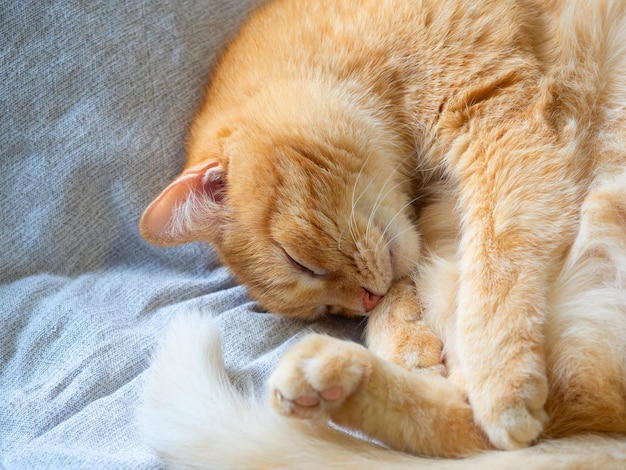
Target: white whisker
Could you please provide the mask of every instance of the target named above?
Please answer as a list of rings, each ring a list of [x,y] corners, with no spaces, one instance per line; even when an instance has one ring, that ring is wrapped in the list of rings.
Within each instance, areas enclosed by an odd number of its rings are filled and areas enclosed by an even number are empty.
[[[375,215],[385,199],[393,190],[411,180],[407,179],[397,183],[390,189],[386,190],[387,186],[389,183],[409,157],[411,154],[406,154],[397,164],[387,178],[383,184],[377,196],[369,216],[365,234],[365,238],[369,238],[370,231],[373,220]]]
[[[382,195],[384,190],[391,179],[395,174],[397,170],[398,166],[396,166],[386,179],[383,184],[377,196],[369,216],[368,221],[366,228],[365,237],[369,239],[369,234],[372,221],[375,214],[379,206],[388,194],[387,192],[383,197]]]
[[[351,210],[348,223],[350,234],[355,244],[357,240],[356,233],[356,223],[354,218],[355,206],[365,193],[372,183],[372,181],[370,180],[359,196],[355,201],[356,190],[357,186],[366,164],[372,154],[370,153],[363,161],[360,168],[354,183],[352,191],[351,200]]]
[[[369,221],[368,219],[368,226],[366,232],[366,237],[369,236],[370,223],[373,218],[373,216],[378,210],[382,204],[385,198],[398,187],[403,185],[412,179],[408,178],[406,179],[395,184],[395,185],[388,189],[388,190],[380,200],[378,204],[374,206],[374,207],[371,212],[371,216]]]
[[[338,249],[341,253],[341,244],[343,236],[344,230],[341,230],[339,234],[339,236],[337,242]]]
[[[390,220],[386,226],[382,233],[383,240],[385,236],[390,227],[393,222],[400,214],[404,213],[404,210],[409,206],[423,197],[423,195],[419,195],[409,201],[399,210],[396,213]],[[399,233],[403,233],[407,230],[403,230],[403,231]],[[397,237],[397,235],[392,238],[393,239]]]
[[[390,239],[386,242],[383,248],[385,251],[388,249],[390,244],[397,238],[406,232],[414,229],[414,227],[412,226],[410,226],[401,231],[395,235]]]

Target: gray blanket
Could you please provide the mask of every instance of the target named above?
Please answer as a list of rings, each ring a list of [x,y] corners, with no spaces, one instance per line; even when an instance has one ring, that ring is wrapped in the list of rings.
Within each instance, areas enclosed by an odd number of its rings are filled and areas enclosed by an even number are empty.
[[[159,468],[160,462],[140,440],[134,422],[134,410],[152,349],[171,317],[179,311],[197,307],[218,318],[225,338],[227,366],[235,383],[251,382],[261,394],[262,383],[287,343],[311,328],[358,339],[359,324],[345,320],[309,326],[263,313],[229,275],[206,245],[190,245],[166,249],[150,246],[138,235],[137,222],[143,209],[183,167],[185,130],[200,102],[207,77],[218,52],[255,0],[188,0],[172,2],[147,0],[90,2],[21,0],[0,4],[0,152],[0,463],[8,469]]]

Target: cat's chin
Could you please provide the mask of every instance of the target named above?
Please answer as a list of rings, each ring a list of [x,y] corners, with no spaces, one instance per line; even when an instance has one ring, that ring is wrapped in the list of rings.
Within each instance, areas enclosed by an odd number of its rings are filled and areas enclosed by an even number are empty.
[[[370,314],[367,312],[363,312],[345,309],[345,308],[340,306],[334,305],[320,305],[316,310],[316,314],[320,317],[328,315],[334,315],[343,316],[349,318],[360,318],[368,316]]]

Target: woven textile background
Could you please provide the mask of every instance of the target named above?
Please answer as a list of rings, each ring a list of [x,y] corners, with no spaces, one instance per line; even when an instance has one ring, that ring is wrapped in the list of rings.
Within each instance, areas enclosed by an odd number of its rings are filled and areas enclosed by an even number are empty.
[[[137,222],[144,207],[182,169],[186,128],[200,102],[207,78],[218,51],[253,5],[254,0],[112,1],[98,2],[24,0],[0,4],[0,403],[0,461],[6,469],[159,468],[160,462],[139,440],[134,423],[134,410],[151,350],[171,317],[179,311],[197,307],[218,318],[223,331],[227,364],[235,382],[253,382],[260,393],[264,379],[289,340],[310,328],[358,338],[358,324],[343,320],[308,326],[261,313],[219,265],[208,246],[194,245],[165,249],[150,246],[138,235]]]

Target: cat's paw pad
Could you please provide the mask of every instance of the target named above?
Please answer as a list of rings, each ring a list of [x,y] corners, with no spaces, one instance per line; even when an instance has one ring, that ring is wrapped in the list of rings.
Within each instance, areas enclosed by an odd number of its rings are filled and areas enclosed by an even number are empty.
[[[537,439],[543,430],[548,418],[543,406],[547,395],[547,384],[540,380],[534,383],[529,383],[523,388],[523,392],[514,399],[508,400],[503,398],[511,404],[507,407],[496,407],[488,413],[483,421],[483,427],[494,447],[505,450],[513,450],[528,447]],[[496,401],[491,403],[498,403],[498,399],[493,397]]]
[[[342,406],[347,399],[356,391],[364,379],[369,375],[371,368],[365,348],[356,344],[320,335],[310,335],[289,350],[281,360],[269,379],[270,403],[275,410],[284,415],[308,419],[328,419],[333,412]]]
[[[343,388],[337,384],[326,389],[317,391],[311,388],[304,394],[292,394],[297,396],[290,398],[284,395],[282,390],[278,388],[274,389],[272,404],[281,414],[292,415],[301,418],[326,418],[330,404],[340,404],[345,395]]]

